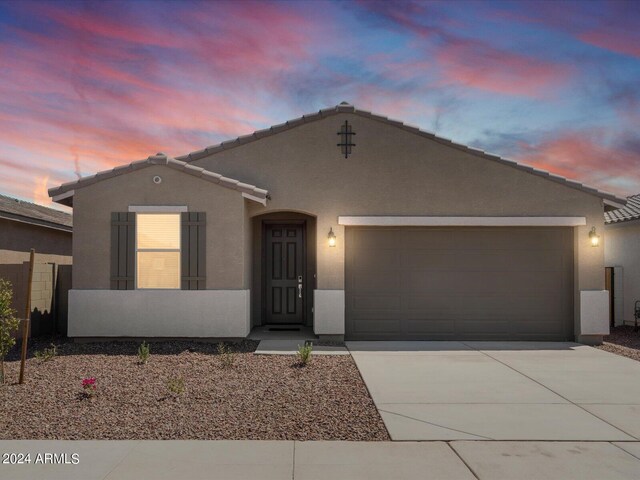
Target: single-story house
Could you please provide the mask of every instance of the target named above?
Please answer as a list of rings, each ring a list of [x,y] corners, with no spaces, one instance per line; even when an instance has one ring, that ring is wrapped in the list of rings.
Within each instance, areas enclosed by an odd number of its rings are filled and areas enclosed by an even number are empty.
[[[610,308],[615,325],[633,324],[635,320],[635,304],[640,301],[640,193],[627,198],[627,206],[605,213],[605,243],[604,247],[608,286],[611,291],[611,304]]]
[[[51,189],[53,201],[74,207],[74,274],[70,300],[69,336],[79,337],[245,337],[253,327],[263,325],[307,325],[321,338],[371,340],[401,339],[570,340],[598,343],[608,331],[608,294],[604,287],[604,250],[593,241],[603,234],[605,209],[623,207],[627,200],[549,173],[470,148],[394,120],[343,104],[173,159],[162,153]]]
[[[31,332],[35,335],[42,333],[64,332],[66,328],[66,306],[67,294],[71,281],[72,247],[72,214],[0,194],[0,277],[11,281],[13,288],[13,308],[17,310],[19,317],[24,317],[28,280],[30,249],[34,248],[36,252],[36,260],[33,277],[31,300]]]

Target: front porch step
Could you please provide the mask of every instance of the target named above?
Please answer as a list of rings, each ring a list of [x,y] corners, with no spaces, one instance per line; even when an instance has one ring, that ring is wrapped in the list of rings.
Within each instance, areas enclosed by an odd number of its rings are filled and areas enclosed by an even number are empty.
[[[312,327],[300,325],[265,325],[263,326],[257,326],[252,329],[248,337],[250,340],[295,340],[302,343],[306,340],[317,342],[318,338],[313,332]]]

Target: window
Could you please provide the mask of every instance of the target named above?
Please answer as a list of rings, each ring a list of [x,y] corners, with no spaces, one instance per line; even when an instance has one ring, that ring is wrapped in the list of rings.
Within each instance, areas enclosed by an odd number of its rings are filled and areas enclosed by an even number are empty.
[[[136,284],[138,289],[180,289],[180,213],[138,213],[136,217],[136,263],[137,267]]]

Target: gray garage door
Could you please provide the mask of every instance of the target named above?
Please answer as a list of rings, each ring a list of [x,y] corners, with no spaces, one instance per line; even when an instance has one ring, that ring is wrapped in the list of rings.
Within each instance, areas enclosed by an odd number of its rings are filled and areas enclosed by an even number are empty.
[[[419,339],[432,340],[570,340],[573,336],[573,233],[571,228],[410,228],[348,227],[346,234],[346,338],[353,340]]]

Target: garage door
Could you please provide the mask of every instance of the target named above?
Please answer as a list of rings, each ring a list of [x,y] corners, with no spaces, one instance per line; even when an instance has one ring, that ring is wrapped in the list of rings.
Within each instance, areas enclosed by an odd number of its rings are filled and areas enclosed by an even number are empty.
[[[353,340],[452,340],[568,340],[573,338],[573,232],[571,228],[511,228],[504,227],[482,228],[414,228],[346,227],[346,338]]]

